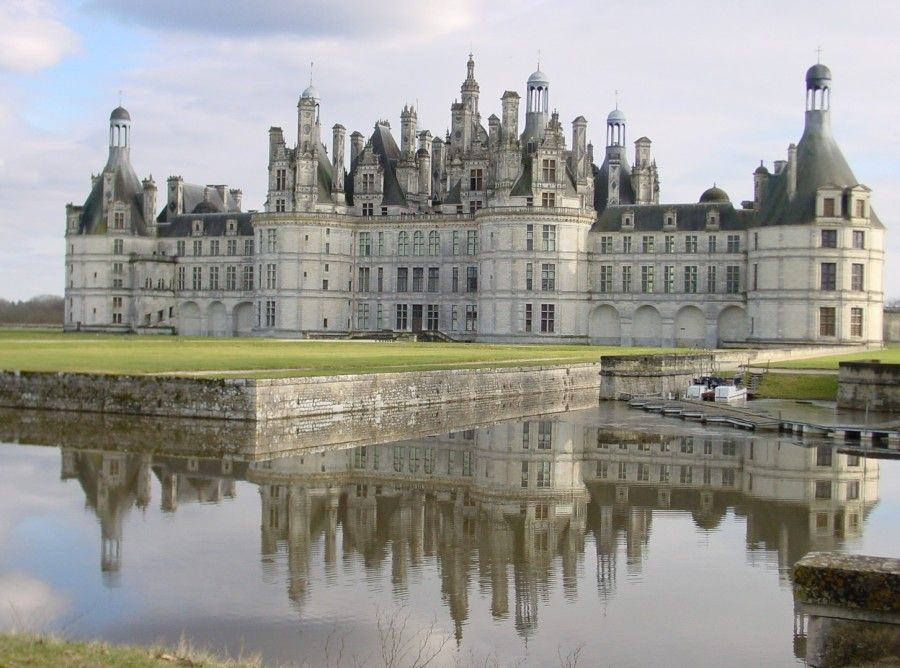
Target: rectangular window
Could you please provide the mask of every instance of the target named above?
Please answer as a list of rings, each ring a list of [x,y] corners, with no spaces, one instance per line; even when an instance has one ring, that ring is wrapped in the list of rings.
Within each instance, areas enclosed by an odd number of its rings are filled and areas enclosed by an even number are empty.
[[[452,267],[451,284],[451,292],[455,293],[459,292],[459,267]]]
[[[858,291],[864,291],[864,264],[854,263],[851,267],[851,290]]]
[[[477,230],[467,230],[467,239],[466,254],[471,256],[477,254],[479,249],[478,238],[478,234]]]
[[[396,292],[408,292],[408,281],[409,269],[405,267],[397,267]]]
[[[359,292],[370,292],[370,267],[358,267],[358,281],[357,288]]]
[[[193,240],[193,256],[202,256],[202,240]]]
[[[698,253],[698,237],[695,235],[687,235],[685,238],[685,253]]]
[[[531,252],[534,248],[534,228],[533,224],[526,224],[526,250]]]
[[[375,192],[375,177],[374,173],[363,173],[362,175],[361,192],[368,194]]]
[[[555,159],[543,159],[542,162],[541,180],[545,183],[555,183],[557,180],[557,164]]]
[[[219,240],[210,240],[210,256],[218,256],[220,253],[220,244]]]
[[[530,303],[525,303],[524,327],[524,331],[528,333],[533,332],[533,305]]]
[[[184,290],[186,282],[186,268],[182,266],[178,268],[176,283],[178,290]]]
[[[209,290],[219,290],[219,267],[214,266],[209,268]]]
[[[409,253],[409,236],[407,232],[403,231],[398,233],[398,239],[397,248],[399,256],[407,256]]]
[[[726,267],[726,293],[731,294],[738,294],[740,291],[740,266],[731,265]]]
[[[819,332],[820,336],[835,336],[836,332],[836,309],[833,307],[819,307]]]
[[[237,268],[234,266],[227,266],[225,274],[225,290],[233,291],[237,289]]]
[[[467,273],[466,292],[476,292],[478,288],[477,266],[467,266]]]
[[[622,267],[622,292],[627,293],[631,293],[632,289],[632,267],[627,265]]]
[[[369,304],[365,303],[359,303],[357,306],[357,329],[369,329]]]
[[[433,230],[429,232],[428,251],[428,256],[436,256],[440,255],[440,236],[437,230]]]
[[[439,267],[429,267],[428,272],[427,291],[431,293],[437,293],[439,290]]]
[[[726,239],[727,247],[726,249],[728,253],[740,253],[740,235],[736,234],[729,234]]]
[[[192,267],[192,289],[196,291],[202,289],[202,268],[198,266]]]
[[[227,242],[227,255],[232,256],[237,256],[237,239],[229,239]]]
[[[252,291],[254,288],[254,270],[253,266],[244,266],[242,269],[242,289],[245,291]]]
[[[542,251],[556,251],[556,225],[542,225]]]
[[[604,254],[608,254],[613,252],[613,237],[608,235],[601,236],[600,252]]]
[[[471,304],[466,305],[465,319],[465,327],[466,331],[477,331],[477,305]]]
[[[470,200],[469,204],[469,208],[470,214],[475,214],[478,210],[482,208],[482,200]]]
[[[821,248],[837,248],[837,230],[821,230]]]
[[[520,484],[522,488],[527,488],[529,483],[529,463],[526,459],[521,462],[521,467]]]
[[[379,302],[376,306],[376,329],[381,330],[385,324],[383,324],[384,314],[383,305]]]
[[[273,300],[266,300],[266,306],[265,323],[266,327],[274,327],[276,323],[276,310],[276,302]]]
[[[641,265],[641,293],[652,293],[654,290],[653,281],[654,283],[654,266],[650,265]]]
[[[274,263],[270,263],[266,265],[266,288],[270,290],[277,289],[277,265]]]
[[[480,191],[484,189],[483,176],[483,170],[479,168],[477,169],[470,169],[470,191]]]
[[[866,204],[864,200],[859,199],[855,201],[855,213],[856,217],[863,218],[866,216]]]
[[[121,239],[115,239],[113,243],[113,254],[123,254],[124,250],[124,241]]]
[[[833,448],[829,445],[824,445],[822,446],[817,446],[816,451],[816,466],[823,467],[831,467],[833,463]]]
[[[551,461],[543,461],[541,462],[537,462],[537,477],[536,486],[539,488],[550,488],[552,484],[551,475]]]
[[[824,291],[836,291],[836,263],[830,262],[820,263],[820,289]]]
[[[707,266],[707,285],[706,289],[708,293],[716,293],[717,275],[717,266]]]
[[[277,242],[277,229],[266,229],[266,251],[269,253],[273,253],[277,252],[278,247]]]
[[[824,198],[823,203],[823,217],[835,217],[835,198]]]
[[[664,253],[675,253],[675,235],[665,235],[664,240]]]
[[[363,217],[372,217],[374,214],[374,204],[370,202],[363,202],[361,208],[361,212]]]
[[[717,253],[717,239],[716,235],[708,235],[708,253]]]
[[[548,450],[552,449],[552,428],[553,424],[552,421],[546,420],[542,420],[538,422],[538,442],[537,446],[539,450]]]
[[[533,263],[528,262],[530,263],[526,263],[526,268],[525,287],[526,291],[533,291]]]
[[[642,253],[650,253],[654,252],[655,240],[652,235],[644,235],[642,238]]]
[[[406,330],[408,327],[408,304],[398,304],[396,307],[396,325],[395,329],[400,330]]]
[[[850,310],[850,335],[854,337],[859,337],[863,336],[863,308],[859,307],[852,307]]]
[[[328,291],[329,289],[329,279],[326,278],[322,280],[322,290],[324,291]]]
[[[459,328],[459,314],[457,305],[451,305],[451,331],[457,331]]]
[[[622,237],[623,249],[623,253],[632,253],[632,237],[629,235],[625,235]]]
[[[460,240],[459,231],[454,230],[452,233],[452,254],[455,256],[460,254]]]
[[[697,293],[698,285],[698,266],[684,266],[684,292],[691,294]]]
[[[554,333],[555,329],[555,304],[541,304],[541,333]]]
[[[613,291],[613,269],[612,265],[601,265],[600,270],[600,283],[599,287],[601,293],[609,293]]]
[[[542,264],[541,273],[541,291],[555,291],[555,264]]]
[[[664,268],[664,293],[670,294],[675,292],[675,267],[667,264]]]
[[[186,253],[185,246],[186,245],[184,240],[178,240],[176,243],[176,253],[179,257],[183,257]]]
[[[815,481],[815,499],[831,499],[831,481],[826,480],[822,481]]]
[[[865,231],[858,230],[854,230],[852,234],[852,247],[855,249],[865,249]]]
[[[859,500],[859,495],[860,485],[859,481],[849,481],[847,484],[847,500]]]
[[[125,216],[124,212],[114,212],[114,221],[113,228],[119,230],[124,229]]]
[[[426,329],[430,331],[435,331],[439,329],[439,309],[438,305],[433,305],[429,304],[426,309]]]
[[[412,292],[424,292],[424,268],[420,267],[413,267]]]
[[[252,256],[254,252],[254,243],[253,239],[246,239],[244,242],[244,256]]]
[[[752,287],[753,291],[758,289],[758,264],[754,263],[753,266]]]
[[[358,236],[358,256],[370,256],[372,251],[371,242],[371,234],[368,232],[360,232]]]

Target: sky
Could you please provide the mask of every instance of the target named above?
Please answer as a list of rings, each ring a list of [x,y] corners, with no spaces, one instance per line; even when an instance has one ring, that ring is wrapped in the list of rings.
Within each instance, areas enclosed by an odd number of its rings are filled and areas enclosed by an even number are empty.
[[[264,208],[269,126],[283,126],[289,144],[296,139],[296,102],[311,76],[320,93],[323,134],[330,145],[330,127],[336,123],[368,135],[377,119],[388,118],[396,133],[403,104],[417,104],[419,129],[442,135],[449,124],[449,109],[465,77],[468,52],[474,53],[483,120],[499,110],[504,90],[522,91],[538,60],[550,80],[550,102],[569,132],[571,119],[585,115],[597,159],[602,158],[606,115],[618,102],[628,119],[628,142],[648,135],[659,167],[662,202],[693,202],[713,183],[726,190],[735,203],[752,198],[752,172],[762,159],[770,168],[802,134],[806,69],[820,56],[833,72],[832,122],[834,133],[858,180],[873,189],[873,206],[888,229],[886,297],[900,298],[900,235],[900,133],[896,129],[900,101],[900,3],[868,0],[848,4],[826,0],[684,1],[636,0],[625,2],[538,0],[479,2],[472,0],[396,0],[380,3],[323,0],[0,0],[0,199],[0,299],[63,293],[65,203],[83,204],[90,190],[90,177],[106,164],[109,113],[121,100],[132,116],[132,162],[140,178],[152,175],[161,188],[170,174],[194,183],[224,184],[244,190],[244,209]]]

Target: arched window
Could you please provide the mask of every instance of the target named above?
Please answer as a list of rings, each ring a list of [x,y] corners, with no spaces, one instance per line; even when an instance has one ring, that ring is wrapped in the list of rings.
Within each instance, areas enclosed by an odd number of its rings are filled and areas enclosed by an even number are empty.
[[[403,256],[407,256],[409,253],[409,242],[408,233],[404,231],[400,231],[398,235],[398,255]]]
[[[436,256],[440,255],[440,241],[439,234],[437,230],[432,230],[429,234],[429,241],[428,254],[431,256]]]
[[[420,231],[415,231],[413,238],[413,255],[420,256],[424,255],[424,234]]]

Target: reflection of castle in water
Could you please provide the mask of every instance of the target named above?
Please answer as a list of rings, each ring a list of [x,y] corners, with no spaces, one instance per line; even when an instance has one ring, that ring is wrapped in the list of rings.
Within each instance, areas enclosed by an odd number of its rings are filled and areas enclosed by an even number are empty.
[[[620,558],[628,572],[639,571],[648,548],[654,516],[660,510],[690,513],[699,530],[714,530],[729,511],[745,519],[747,547],[751,560],[776,559],[781,577],[788,578],[790,565],[809,550],[838,549],[845,539],[861,535],[864,517],[878,499],[878,462],[838,453],[830,447],[804,448],[779,439],[727,435],[667,436],[622,432],[550,419],[508,424],[395,444],[326,450],[249,464],[228,459],[200,459],[63,450],[63,477],[77,476],[101,521],[104,572],[116,572],[121,558],[122,522],[130,508],[149,506],[151,469],[162,485],[162,510],[170,512],[186,502],[213,502],[235,493],[234,480],[245,479],[258,485],[261,498],[261,548],[264,564],[286,556],[289,598],[301,609],[315,587],[310,566],[324,563],[326,577],[336,572],[338,563],[356,559],[363,569],[377,575],[389,569],[394,595],[403,598],[413,573],[429,562],[438,568],[443,598],[460,636],[468,614],[473,586],[489,594],[494,617],[512,617],[518,631],[525,636],[537,625],[539,610],[558,581],[566,598],[576,598],[586,537],[592,536],[597,555],[596,585],[601,598],[614,595]]]

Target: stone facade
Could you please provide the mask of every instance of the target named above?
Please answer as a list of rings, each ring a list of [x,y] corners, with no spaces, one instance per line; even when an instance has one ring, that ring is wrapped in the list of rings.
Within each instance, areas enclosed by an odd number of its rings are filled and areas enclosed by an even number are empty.
[[[807,105],[804,135],[770,171],[761,165],[753,174],[753,198],[736,207],[720,188],[708,188],[696,203],[660,203],[659,172],[646,136],[635,141],[633,165],[626,154],[626,115],[618,108],[607,116],[605,153],[596,165],[584,115],[574,118],[568,134],[549,102],[550,78],[538,69],[525,82],[525,128],[520,132],[520,95],[508,90],[500,98],[501,113],[482,122],[474,61],[470,56],[459,100],[450,105],[450,129],[444,138],[419,128],[415,107],[402,107],[399,146],[388,121],[379,119],[369,137],[353,131],[348,142],[344,125],[333,125],[331,157],[323,144],[320,91],[310,85],[298,99],[296,143],[290,146],[282,128],[271,127],[265,209],[243,213],[241,191],[219,185],[195,186],[174,175],[167,180],[166,204],[157,215],[155,181],[138,179],[130,163],[131,118],[120,106],[110,117],[110,157],[83,206],[67,206],[66,329],[296,337],[439,330],[454,339],[488,341],[559,341],[631,345],[713,347],[737,343],[845,345],[882,342],[884,227],[869,205],[870,190],[857,181],[830,133],[831,73],[822,65],[811,67],[806,76]]]
[[[841,362],[839,366],[839,374],[837,403],[839,407],[866,410],[895,412],[900,410],[900,364],[882,364],[877,362]]]

